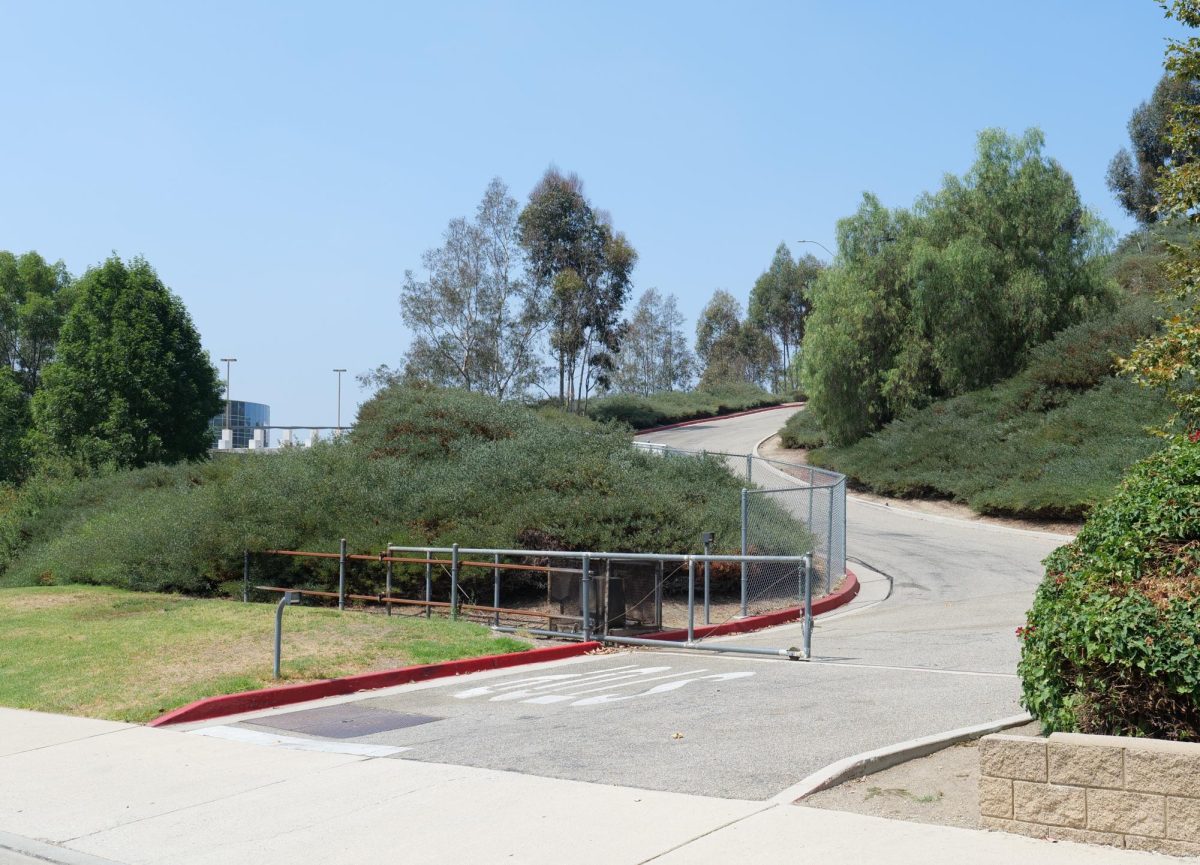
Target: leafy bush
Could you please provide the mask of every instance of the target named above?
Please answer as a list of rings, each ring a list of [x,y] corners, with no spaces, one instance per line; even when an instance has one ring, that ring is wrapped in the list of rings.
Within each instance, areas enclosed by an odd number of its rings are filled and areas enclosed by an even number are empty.
[[[847,447],[819,446],[824,436],[815,416],[806,411],[793,417],[783,432],[785,445],[810,447],[809,462],[847,474],[854,484],[886,495],[947,497],[966,503],[978,512],[1039,517],[1081,517],[1110,494],[1126,467],[1154,451],[1162,442],[1146,430],[1166,423],[1171,408],[1161,396],[1112,375],[1115,357],[1155,328],[1154,306],[1139,299],[1104,317],[1069,328],[1032,352],[1031,362],[1022,373],[993,387],[934,404],[895,421],[873,435]]]
[[[710,530],[729,543],[739,537],[739,483],[718,459],[667,459],[631,448],[626,431],[558,413],[537,411],[466,392],[392,387],[365,404],[351,439],[269,455],[223,455],[207,463],[148,468],[79,479],[63,472],[34,478],[0,512],[0,553],[5,585],[84,582],[131,588],[213,594],[228,580],[240,580],[242,550],[281,549],[336,550],[339,538],[346,537],[352,552],[377,552],[387,543],[541,548],[700,551],[700,532]],[[336,561],[261,559],[254,578],[287,585],[330,585],[336,580]],[[355,562],[348,577],[353,590],[375,592],[381,568]],[[399,572],[396,586],[416,585],[422,571]],[[466,579],[491,579],[478,572],[466,572]]]
[[[1131,469],[1114,497],[1093,513],[1074,543],[1051,554],[1026,626],[1018,631],[1022,641],[1021,674],[1025,706],[1050,730],[1194,740],[1200,738],[1200,496],[1200,445],[1181,437]]]
[[[635,429],[646,429],[691,420],[717,416],[755,408],[776,405],[785,401],[785,397],[773,395],[757,386],[749,384],[725,384],[691,391],[673,391],[644,396],[629,394],[619,394],[592,401],[586,410],[589,417],[599,422],[614,421],[622,422]]]

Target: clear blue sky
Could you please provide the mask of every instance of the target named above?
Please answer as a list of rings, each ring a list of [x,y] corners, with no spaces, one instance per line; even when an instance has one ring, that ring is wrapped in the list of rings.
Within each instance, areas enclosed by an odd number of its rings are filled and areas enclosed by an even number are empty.
[[[549,163],[580,174],[594,203],[609,212],[641,254],[634,287],[674,292],[691,319],[717,287],[744,299],[780,241],[812,238],[832,247],[836,220],[854,211],[863,190],[899,207],[970,165],[976,132],[988,126],[1044,129],[1047,151],[1073,174],[1084,200],[1122,233],[1131,228],[1103,184],[1107,162],[1126,141],[1125,123],[1161,75],[1164,38],[1180,33],[1151,0],[1062,0],[738,3],[263,3],[0,2],[0,80],[5,81],[0,140],[0,248],[63,259],[76,275],[111,253],[145,256],[186,303],[213,358],[234,355],[233,397],[270,403],[274,424],[333,424],[336,406],[335,366],[355,372],[399,360],[408,342],[396,302],[402,277],[439,238],[449,218],[471,213],[491,177],[501,176],[521,202]],[[345,414],[364,396],[347,380]]]

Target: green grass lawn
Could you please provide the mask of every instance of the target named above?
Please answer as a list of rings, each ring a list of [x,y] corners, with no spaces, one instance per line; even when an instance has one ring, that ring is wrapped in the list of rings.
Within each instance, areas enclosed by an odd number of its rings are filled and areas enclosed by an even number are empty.
[[[81,586],[0,589],[0,705],[27,709],[136,722],[148,721],[166,711],[204,697],[272,686],[274,604],[252,604]],[[530,647],[520,640],[493,636],[487,628],[466,622],[399,617],[296,606],[284,611],[282,685],[422,663],[519,651]]]

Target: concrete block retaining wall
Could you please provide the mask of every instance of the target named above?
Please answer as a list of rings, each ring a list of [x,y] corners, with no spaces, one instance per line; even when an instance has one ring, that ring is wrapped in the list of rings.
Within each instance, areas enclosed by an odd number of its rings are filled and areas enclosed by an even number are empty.
[[[980,743],[980,805],[982,826],[1030,836],[1093,843],[1179,855],[1200,855],[1200,744],[1120,737],[1056,733],[1047,739],[1008,735],[985,736]]]

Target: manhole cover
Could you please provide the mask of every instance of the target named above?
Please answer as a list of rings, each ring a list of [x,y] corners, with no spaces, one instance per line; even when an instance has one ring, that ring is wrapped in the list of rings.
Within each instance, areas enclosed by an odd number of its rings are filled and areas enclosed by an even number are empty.
[[[424,724],[443,719],[437,717],[392,711],[349,704],[348,703],[275,715],[250,722],[257,726],[300,733],[324,738],[347,739],[370,735]]]

